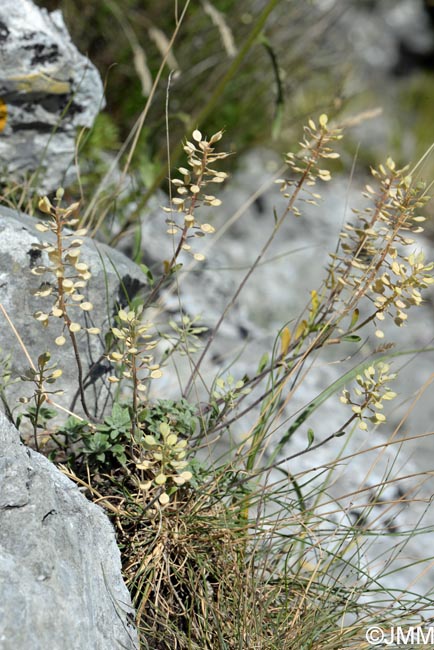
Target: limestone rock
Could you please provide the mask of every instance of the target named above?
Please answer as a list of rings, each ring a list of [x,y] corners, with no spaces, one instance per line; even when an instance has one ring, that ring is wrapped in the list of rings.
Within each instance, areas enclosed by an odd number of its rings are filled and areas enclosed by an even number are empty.
[[[50,310],[53,300],[32,295],[44,280],[50,281],[53,277],[37,276],[32,273],[33,267],[44,262],[46,253],[34,248],[37,243],[50,238],[50,233],[40,233],[34,228],[38,220],[0,206],[0,301],[13,323],[34,363],[40,354],[49,351],[53,360],[64,373],[52,388],[65,390],[64,395],[55,399],[68,408],[77,394],[77,370],[73,348],[67,342],[61,349],[53,342],[62,332],[62,321],[53,318],[45,328],[32,317],[35,310]],[[100,336],[90,336],[83,330],[77,333],[77,337],[84,374],[93,366],[92,375],[86,379],[86,398],[94,414],[101,414],[104,407],[111,403],[107,398],[110,386],[107,381],[108,361],[101,357],[104,350],[104,337],[119,306],[125,306],[143,286],[145,277],[139,267],[121,253],[85,237],[80,259],[88,264],[92,273],[86,297],[94,306],[93,311],[81,314],[89,326],[99,327],[102,331]],[[0,314],[0,358],[12,351],[12,377],[20,377],[29,367],[29,363],[12,329]],[[16,406],[18,397],[32,395],[33,387],[29,382],[10,385],[6,393],[11,410]],[[77,398],[75,402],[78,409],[80,404]]]
[[[59,11],[51,13],[34,5],[31,0],[3,0],[0,4],[0,157],[6,173],[16,179],[22,179],[27,173],[36,172],[35,185],[46,190],[52,190],[65,183],[65,176],[71,176],[76,131],[78,127],[91,127],[97,114],[104,104],[102,83],[98,72],[86,57],[80,54],[71,41]]]
[[[132,624],[133,614],[130,597],[121,577],[120,557],[112,527],[101,509],[85,499],[76,486],[63,475],[45,458],[21,444],[16,430],[0,411],[0,650],[7,650],[82,650],[86,649],[99,650],[134,649],[138,647],[136,632]]]

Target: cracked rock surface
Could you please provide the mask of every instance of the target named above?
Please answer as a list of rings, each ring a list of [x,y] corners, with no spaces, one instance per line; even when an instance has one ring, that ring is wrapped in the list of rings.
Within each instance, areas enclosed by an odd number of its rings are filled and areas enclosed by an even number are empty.
[[[21,444],[18,433],[0,411],[0,650],[99,650],[134,649],[138,647],[136,632],[131,622],[133,613],[129,594],[122,580],[120,559],[113,528],[101,509],[87,501],[74,484],[62,474],[44,457]]]
[[[98,72],[86,57],[80,54],[70,39],[60,11],[52,12],[37,7],[29,0],[3,0],[0,4],[0,157],[8,175],[16,180],[22,180],[28,173],[37,172],[36,186],[46,191],[55,189],[72,176],[76,129],[80,127],[91,127],[96,116],[104,104],[102,83]]]

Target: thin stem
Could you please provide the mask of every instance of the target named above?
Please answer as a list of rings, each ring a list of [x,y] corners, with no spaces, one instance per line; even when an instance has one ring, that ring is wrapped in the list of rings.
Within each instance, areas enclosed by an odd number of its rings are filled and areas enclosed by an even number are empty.
[[[179,255],[186,240],[189,227],[188,223],[185,223],[176,249],[169,263],[167,273],[166,275],[169,275],[174,266]],[[196,180],[196,185],[200,188],[202,187],[203,179],[208,160],[208,151],[204,149],[201,165],[201,170]],[[196,193],[192,196],[187,216],[191,217],[194,213],[199,193]]]
[[[279,219],[275,225],[271,233],[256,259],[245,275],[232,298],[222,313],[214,328],[212,333],[199,358],[195,365],[192,373],[183,392],[183,397],[188,396],[192,385],[199,371],[200,366],[211,346],[220,328],[228,313],[235,303],[246,284],[269,248],[282,224],[288,215],[292,210],[305,182],[317,160],[323,141],[323,135],[321,135],[301,177],[297,183],[287,206]]]
[[[53,213],[56,223],[56,230],[55,228],[58,261],[58,270],[57,279],[59,303],[59,308],[62,312],[62,316],[64,321],[73,347],[78,376],[78,387],[80,395],[80,400],[86,417],[92,421],[96,421],[94,417],[89,411],[85,398],[83,376],[83,370],[77,340],[74,332],[70,329],[72,322],[67,312],[63,279],[64,281],[63,246],[62,234],[63,226],[62,216],[59,208],[54,208]]]
[[[35,448],[38,453],[39,451],[39,447],[37,431],[40,410],[44,400],[42,398],[43,393],[42,392],[43,388],[42,387],[42,383],[39,379],[38,385],[39,384],[37,391],[35,395],[35,413],[32,419],[33,433]]]
[[[138,381],[136,359],[137,361],[136,354],[132,354],[131,369],[133,386],[132,397],[132,406],[131,429],[131,444],[133,444],[135,440],[136,426],[136,422],[138,406],[138,398],[137,391]]]
[[[206,105],[199,113],[191,118],[185,129],[185,133],[190,133],[193,128],[201,126],[221,100],[223,92],[238,70],[249,52],[255,43],[265,24],[269,16],[280,0],[270,0],[258,18],[246,40],[221,80],[217,85]],[[109,243],[112,247],[132,225],[137,222],[140,217],[142,211],[151,197],[164,180],[166,172],[164,168],[157,174],[151,186],[138,203],[135,210],[129,218],[123,225],[121,229]],[[180,144],[174,148],[172,155],[172,160],[176,162],[182,152],[182,145]],[[185,9],[184,10],[180,20],[184,17]]]
[[[85,398],[83,378],[83,372],[81,360],[77,342],[75,334],[68,329],[70,338],[74,351],[74,355],[77,367],[78,377],[78,383],[80,395],[80,400],[85,414],[87,418],[94,422],[98,421],[98,418],[95,417],[89,412]],[[65,318],[65,322],[69,321],[70,324],[71,322],[68,316],[66,321]]]
[[[323,440],[313,445],[309,446],[304,449],[264,467],[259,469],[252,473],[248,474],[235,483],[233,487],[239,487],[262,474],[278,467],[283,464],[300,457],[312,451],[314,451],[322,447],[337,437],[340,437],[345,434],[345,429],[353,423],[358,416],[354,413],[345,423],[345,424],[336,431],[328,436]],[[275,457],[276,453],[274,453],[273,458]]]

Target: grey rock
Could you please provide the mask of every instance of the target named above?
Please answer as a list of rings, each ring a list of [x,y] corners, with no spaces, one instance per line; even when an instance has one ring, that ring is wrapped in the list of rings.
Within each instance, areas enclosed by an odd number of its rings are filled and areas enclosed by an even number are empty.
[[[51,13],[38,7],[30,0],[3,0],[0,6],[0,95],[2,102],[0,109],[7,121],[1,122],[0,143],[0,157],[9,177],[20,180],[30,173],[35,173],[33,185],[48,191],[66,183],[73,173],[73,162],[76,131],[78,127],[91,127],[96,116],[104,104],[103,88],[99,73],[86,57],[80,54],[71,41],[60,11]]]
[[[36,310],[50,310],[53,300],[32,295],[44,280],[52,280],[52,276],[37,276],[32,273],[33,266],[43,263],[45,254],[34,248],[35,244],[50,238],[50,233],[40,233],[35,229],[36,219],[0,206],[0,301],[13,323],[34,363],[39,355],[47,351],[51,353],[53,362],[63,369],[63,375],[52,388],[65,390],[63,396],[56,397],[56,401],[66,407],[74,406],[73,401],[77,393],[77,368],[72,346],[67,343],[61,349],[53,342],[62,332],[62,322],[57,319],[51,319],[46,329],[32,317]],[[88,283],[87,299],[94,305],[93,311],[81,315],[81,322],[101,329],[101,336],[90,336],[83,330],[77,333],[77,338],[84,375],[93,367],[92,375],[87,379],[86,398],[94,414],[99,416],[110,401],[110,384],[106,381],[109,368],[107,360],[101,357],[104,350],[104,335],[109,329],[118,306],[127,305],[127,296],[132,299],[144,286],[145,276],[137,265],[120,253],[89,238],[85,238],[80,259],[89,265],[92,275]],[[12,351],[12,378],[18,378],[29,368],[29,363],[12,329],[1,314],[0,345],[3,355]],[[19,397],[32,395],[33,386],[21,383],[11,384],[7,390],[8,403],[13,410]],[[76,407],[80,406],[80,401],[75,399]]]
[[[132,624],[133,612],[129,595],[121,576],[120,554],[116,544],[114,530],[102,510],[86,500],[75,485],[55,468],[47,459],[21,444],[16,430],[0,411],[0,650],[114,650],[120,648],[133,650],[138,647],[136,630]]]
[[[387,92],[392,84],[389,75],[401,64],[402,48],[422,54],[428,53],[433,47],[433,35],[428,15],[424,8],[424,3],[427,7],[431,4],[422,0],[370,0],[366,2],[353,2],[342,4],[334,0],[314,0],[313,7],[304,7],[304,20],[311,20],[312,10],[317,12],[316,21],[329,20],[318,53],[312,53],[311,58],[324,57],[325,53],[338,52],[350,60],[357,70],[356,74],[362,72],[366,82],[377,83],[380,87],[386,83],[390,87],[383,89]],[[330,19],[334,11],[335,20]],[[376,78],[369,80],[369,76]]]

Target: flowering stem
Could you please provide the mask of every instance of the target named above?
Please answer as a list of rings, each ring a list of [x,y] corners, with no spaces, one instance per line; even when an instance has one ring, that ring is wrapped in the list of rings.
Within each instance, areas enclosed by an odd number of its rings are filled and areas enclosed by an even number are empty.
[[[92,421],[96,421],[89,411],[85,398],[83,376],[83,370],[77,340],[74,332],[70,328],[72,322],[67,312],[64,287],[64,272],[65,268],[63,262],[63,247],[62,234],[63,224],[61,212],[57,207],[53,211],[56,223],[55,234],[56,234],[57,260],[57,283],[59,302],[59,308],[62,312],[62,317],[65,323],[74,352],[74,356],[77,368],[78,378],[78,387],[80,396],[80,400],[85,414],[88,419]]]
[[[262,249],[242,280],[231,300],[223,311],[213,330],[213,331],[198,360],[194,365],[193,371],[183,392],[183,397],[186,397],[189,393],[192,385],[199,371],[201,364],[213,342],[217,333],[228,313],[235,303],[246,284],[257,267],[273,241],[276,235],[289,213],[293,210],[295,203],[310,172],[316,163],[322,146],[323,136],[321,135],[317,142],[315,147],[303,173],[297,183],[287,206],[276,223],[271,233]]]

